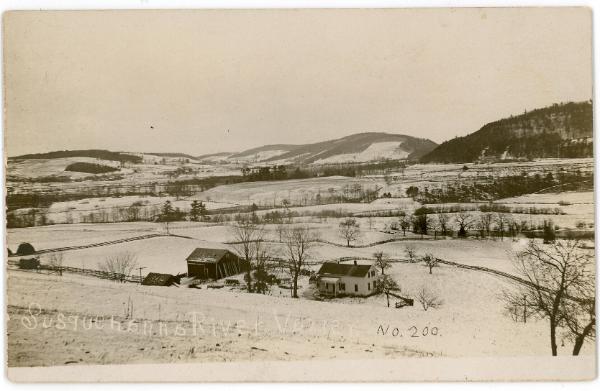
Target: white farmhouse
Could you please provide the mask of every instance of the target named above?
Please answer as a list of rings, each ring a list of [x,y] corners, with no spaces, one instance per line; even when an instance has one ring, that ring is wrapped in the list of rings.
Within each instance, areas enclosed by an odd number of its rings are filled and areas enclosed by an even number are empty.
[[[378,273],[373,264],[360,264],[355,260],[350,263],[327,262],[322,265],[317,274],[316,282],[319,292],[323,295],[336,297],[337,296],[368,296],[376,292],[377,286]]]

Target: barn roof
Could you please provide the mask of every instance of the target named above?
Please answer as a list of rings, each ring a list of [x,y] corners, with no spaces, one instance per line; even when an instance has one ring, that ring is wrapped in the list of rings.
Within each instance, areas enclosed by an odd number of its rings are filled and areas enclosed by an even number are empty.
[[[372,265],[367,265],[341,264],[333,262],[325,262],[321,267],[318,272],[319,275],[333,275],[340,276],[361,277],[365,277],[370,269],[371,269]]]
[[[225,249],[203,248],[197,248],[185,259],[188,261],[209,262],[214,263],[219,262],[219,260],[225,256],[229,251]]]
[[[175,279],[174,275],[168,274],[163,274],[150,272],[143,280],[142,285],[163,286],[168,286],[172,285]]]

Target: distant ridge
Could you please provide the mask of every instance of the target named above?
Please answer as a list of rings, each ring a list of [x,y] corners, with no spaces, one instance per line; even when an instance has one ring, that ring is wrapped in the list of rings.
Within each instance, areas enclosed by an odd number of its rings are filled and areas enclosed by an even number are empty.
[[[341,138],[314,143],[297,145],[293,144],[277,144],[261,146],[227,156],[213,154],[197,158],[201,160],[209,158],[213,161],[215,157],[232,162],[268,162],[284,164],[335,163],[352,162],[361,162],[390,159],[402,159],[417,160],[422,156],[435,148],[437,144],[430,140],[412,137],[406,135],[377,132],[369,132],[355,134]]]
[[[76,157],[82,157],[95,158],[104,160],[108,160],[126,162],[139,163],[142,161],[142,157],[131,154],[119,152],[114,152],[106,150],[92,149],[87,150],[70,150],[56,151],[44,153],[27,154],[8,158],[8,160],[42,159],[52,159]]]
[[[458,137],[440,144],[437,148],[422,157],[421,162],[456,163],[515,159],[554,158],[558,157],[566,158],[589,157],[593,156],[593,108],[591,100],[584,102],[556,104],[486,124],[476,132],[463,137]]]

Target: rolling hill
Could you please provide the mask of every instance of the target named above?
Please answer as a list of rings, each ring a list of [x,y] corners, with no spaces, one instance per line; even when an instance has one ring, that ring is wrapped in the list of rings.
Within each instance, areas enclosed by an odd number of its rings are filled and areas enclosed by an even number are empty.
[[[79,157],[95,158],[104,160],[128,162],[135,163],[139,163],[142,161],[142,157],[127,153],[108,151],[109,150],[90,149],[88,150],[70,150],[56,151],[44,153],[38,153],[9,157],[8,160],[14,160],[12,161],[23,160],[56,159]]]
[[[421,162],[458,163],[479,161],[508,160],[518,158],[532,159],[537,158],[568,158],[589,157],[593,156],[593,107],[590,101],[574,103],[556,104],[486,124],[476,132],[463,137],[458,137],[443,143],[421,158]]]
[[[402,159],[417,160],[422,156],[435,148],[437,144],[429,140],[397,134],[370,132],[356,134],[337,139],[314,143],[297,145],[283,144],[268,145],[254,148],[227,156],[226,160],[232,162],[266,162],[296,164],[326,163],[363,162],[385,159]]]

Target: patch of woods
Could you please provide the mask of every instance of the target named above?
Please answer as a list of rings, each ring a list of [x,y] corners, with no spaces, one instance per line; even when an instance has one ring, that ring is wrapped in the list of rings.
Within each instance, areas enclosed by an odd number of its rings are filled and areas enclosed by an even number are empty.
[[[27,154],[9,158],[11,160],[42,159],[54,159],[61,158],[82,157],[97,158],[95,159],[123,162],[138,163],[142,163],[143,159],[141,156],[118,152],[114,152],[106,150],[97,150],[94,149],[90,150],[73,150],[57,151],[45,153]]]
[[[480,130],[467,136],[454,138],[439,145],[435,150],[424,156],[421,160],[425,162],[463,163],[476,161],[481,155],[482,150],[486,150],[486,156],[501,156],[508,151],[511,156],[530,159],[537,158],[566,158],[589,157],[593,156],[593,144],[586,139],[593,137],[593,106],[591,101],[576,103],[572,102],[557,104],[547,107],[525,112],[521,115],[513,116],[486,124]]]
[[[478,178],[476,182],[463,181],[449,182],[438,188],[410,186],[406,191],[406,195],[422,203],[427,204],[469,202],[488,201],[534,193],[551,188],[555,191],[566,191],[567,184],[572,184],[580,189],[593,189],[593,172],[582,172],[578,170],[574,172],[559,171],[556,175],[550,172],[545,175],[537,173],[530,177],[527,172],[523,172],[519,175],[513,175],[498,177]]]
[[[83,162],[76,162],[68,165],[65,169],[65,171],[78,172],[94,174],[99,174],[108,173],[116,171],[119,171],[119,168],[110,166],[93,163]]]
[[[439,237],[453,237],[461,239],[472,237],[479,239],[501,239],[508,238],[515,239],[522,236],[530,238],[542,238],[547,241],[553,240],[557,237],[588,239],[593,238],[594,233],[590,231],[583,231],[588,227],[583,223],[578,223],[577,227],[580,231],[569,229],[562,229],[550,219],[545,219],[541,222],[537,223],[525,218],[521,219],[515,218],[511,213],[495,212],[473,212],[459,207],[447,209],[443,207],[437,208],[422,207],[416,209],[412,214],[400,213],[399,220],[390,222],[390,229],[394,231],[400,230],[405,237],[407,231],[419,235],[422,239],[426,235],[435,239]],[[487,210],[490,208],[480,208],[480,210]]]
[[[244,182],[269,181],[301,179],[336,176],[355,177],[367,175],[372,175],[383,174],[396,169],[403,170],[407,164],[407,160],[382,160],[384,161],[359,163],[335,163],[307,166],[311,168],[301,168],[296,166],[282,165],[251,167],[247,166],[242,168],[241,171]]]

